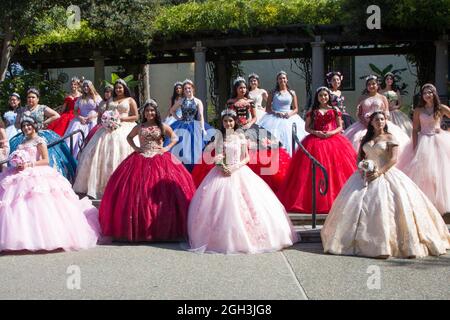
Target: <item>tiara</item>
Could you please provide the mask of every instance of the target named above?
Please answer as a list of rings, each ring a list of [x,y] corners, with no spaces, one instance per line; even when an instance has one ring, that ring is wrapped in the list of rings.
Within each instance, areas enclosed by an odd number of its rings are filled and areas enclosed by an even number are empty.
[[[84,80],[82,84],[83,86],[87,84],[88,85],[92,85],[92,81],[85,79],[87,80]]]
[[[329,93],[330,93],[330,89],[328,87],[322,86],[316,89],[316,93],[318,93],[320,91],[324,90],[328,92]]]
[[[21,124],[25,122],[31,122],[29,123],[37,124],[37,122],[36,120],[33,116],[30,111],[25,111],[22,116],[22,118],[20,122]]]
[[[395,76],[392,72],[387,72],[384,76],[385,79],[387,76],[390,76],[394,78]]]
[[[244,78],[239,76],[240,77],[238,77],[234,80],[233,85],[235,85],[239,82],[247,83],[246,82]]]
[[[373,75],[370,75],[366,77],[365,80],[366,82],[370,80],[378,80],[377,76]]]
[[[118,83],[123,85],[127,87],[128,86],[126,82],[127,81],[125,81],[122,79],[117,79],[115,82],[116,85]]]
[[[113,85],[109,84],[107,84],[104,89],[105,91],[108,90],[113,90],[114,89]]]
[[[182,83],[183,86],[187,84],[194,85],[194,82],[193,81],[189,79],[185,79]]]
[[[176,81],[173,86],[175,87],[177,86],[181,86],[184,84],[180,81]]]
[[[34,88],[30,88],[27,92],[27,95],[31,93],[33,93],[37,95],[38,96],[40,96],[40,93],[38,89]]]
[[[233,110],[226,108],[228,109],[224,109],[221,113],[221,117],[223,117],[227,115],[229,115],[235,117],[237,116],[236,112]]]
[[[248,75],[248,79],[254,78],[259,80],[259,76],[255,73],[252,73]]]
[[[72,77],[71,80],[71,82],[80,82],[80,79],[79,78],[75,76],[76,77]]]
[[[11,94],[10,97],[14,96],[15,97],[19,99],[20,100],[21,99],[19,94],[15,92]]]
[[[150,98],[150,99],[145,102],[143,109],[146,109],[144,108],[148,105],[150,105],[154,107],[158,107],[158,105],[156,101],[156,100]]]
[[[425,88],[429,87],[432,91],[437,92],[437,91],[436,87],[432,84],[431,83],[428,83],[424,84],[421,88],[421,90],[422,92]]]
[[[277,78],[281,75],[286,75],[287,77],[287,72],[286,72],[282,70],[277,73]]]

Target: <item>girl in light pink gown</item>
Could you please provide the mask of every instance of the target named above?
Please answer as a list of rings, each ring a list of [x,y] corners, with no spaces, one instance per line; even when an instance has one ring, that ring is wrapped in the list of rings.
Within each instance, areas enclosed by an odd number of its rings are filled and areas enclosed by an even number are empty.
[[[190,204],[188,215],[188,234],[191,250],[198,252],[207,252],[231,254],[236,253],[258,253],[276,251],[292,245],[298,238],[283,206],[267,184],[250,169],[245,165],[249,161],[248,148],[245,136],[234,131],[237,127],[238,121],[236,113],[230,110],[226,110],[222,112],[223,136],[218,134],[215,139],[216,149],[216,165],[205,178],[198,188]]]
[[[71,250],[86,249],[96,246],[100,228],[98,220],[98,211],[87,198],[80,200],[71,188],[71,184],[55,169],[48,165],[48,152],[45,140],[37,134],[37,122],[33,117],[24,116],[21,123],[21,128],[26,137],[23,143],[18,146],[19,162],[16,153],[12,155],[11,163],[15,164],[14,168],[9,168],[0,175],[0,251],[7,251],[26,250],[31,251],[44,250],[51,251],[57,249]]]
[[[443,214],[450,211],[450,132],[441,129],[440,124],[441,120],[444,115],[450,118],[450,107],[440,104],[436,89],[432,84],[425,84],[421,90],[421,98],[418,107],[414,110],[413,125],[413,137],[412,141],[406,148],[400,160],[399,168],[405,172],[421,189],[429,198],[442,215]]]
[[[440,214],[427,197],[412,180],[407,177],[404,173],[395,167],[398,151],[398,143],[393,135],[388,132],[386,116],[383,112],[376,112],[371,115],[368,130],[361,143],[362,147],[359,153],[359,159],[367,162],[371,161],[375,167],[365,173],[358,171],[353,174],[347,182],[334,202],[327,218],[321,231],[321,235],[324,252],[335,254],[364,256],[382,258],[394,257],[411,258],[445,254],[450,247],[450,234],[446,225]]]
[[[368,119],[371,114],[376,111],[384,111],[388,118],[388,125],[389,131],[397,140],[399,144],[399,152],[400,154],[410,140],[407,134],[399,127],[389,121],[390,114],[389,113],[389,104],[386,97],[378,93],[378,84],[376,76],[371,75],[366,78],[366,88],[367,94],[361,97],[357,109],[358,121],[353,124],[345,130],[344,135],[351,141],[356,152],[359,150],[361,140],[365,135],[367,131]]]

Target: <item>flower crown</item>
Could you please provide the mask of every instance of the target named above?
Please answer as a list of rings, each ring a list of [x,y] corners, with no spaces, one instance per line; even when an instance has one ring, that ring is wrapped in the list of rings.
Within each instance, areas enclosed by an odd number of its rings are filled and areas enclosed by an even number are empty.
[[[221,117],[228,116],[236,117],[237,115],[235,111],[230,109],[224,109],[221,113]]]
[[[338,71],[331,71],[326,74],[327,82],[330,83],[332,78],[336,75],[340,78],[341,82],[342,81],[343,77],[342,73]]]

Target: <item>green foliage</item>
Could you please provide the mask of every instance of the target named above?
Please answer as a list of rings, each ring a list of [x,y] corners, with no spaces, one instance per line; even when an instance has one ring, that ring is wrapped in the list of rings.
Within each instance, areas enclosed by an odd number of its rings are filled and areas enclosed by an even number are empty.
[[[8,108],[8,100],[10,95],[14,92],[19,93],[22,98],[22,105],[26,104],[26,93],[29,88],[32,87],[38,88],[40,92],[40,104],[44,104],[54,108],[62,104],[65,96],[65,92],[62,88],[62,83],[58,80],[46,80],[43,74],[32,71],[25,71],[11,78],[7,78],[2,82],[0,82],[0,110],[3,114]]]
[[[208,0],[201,2],[190,1],[177,6],[164,7],[156,18],[155,23],[155,30],[166,36],[181,33],[203,31],[216,31],[225,32],[231,29],[237,29],[249,33],[254,28],[262,28],[271,27],[279,25],[298,24],[327,24],[332,23],[336,17],[336,11],[334,10],[338,5],[337,1],[327,0],[319,0],[315,1],[301,0],[255,0],[251,1],[237,0]]]
[[[128,75],[122,78],[122,80],[124,80],[129,88],[132,89],[138,86],[139,85],[139,81],[135,80],[133,75]],[[111,81],[104,80],[104,84],[113,86],[116,81],[121,78],[117,73],[111,73]]]
[[[369,67],[373,72],[372,74],[377,76],[379,80],[380,84],[383,80],[386,74],[390,72],[390,73],[394,74],[394,79],[399,91],[403,95],[405,95],[409,93],[406,89],[408,85],[402,81],[401,73],[407,70],[406,68],[396,69],[395,70],[393,64],[390,64],[382,69],[371,63],[369,63]],[[360,79],[364,79],[369,75],[364,75],[360,77]]]

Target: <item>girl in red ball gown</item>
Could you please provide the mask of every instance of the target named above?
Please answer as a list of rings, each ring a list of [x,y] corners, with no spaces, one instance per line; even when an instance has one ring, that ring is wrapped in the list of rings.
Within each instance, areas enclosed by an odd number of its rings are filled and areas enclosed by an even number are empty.
[[[81,95],[80,88],[80,80],[74,76],[71,81],[71,93],[67,95],[64,101],[62,112],[59,119],[53,122],[48,125],[48,129],[52,130],[62,137],[63,137],[68,127],[70,122],[75,118],[74,111],[75,104],[77,100]]]
[[[107,183],[100,207],[100,222],[103,234],[105,236],[120,240],[137,241],[166,240],[177,240],[185,237],[187,230],[187,215],[189,204],[195,192],[195,186],[190,174],[179,160],[173,155],[167,151],[177,143],[177,137],[172,129],[167,125],[162,123],[157,104],[153,99],[143,106],[144,122],[135,126],[127,137],[127,141],[135,151],[122,162],[114,172]],[[169,136],[171,143],[163,147],[164,136]],[[139,137],[140,147],[136,146],[133,140],[135,136]]]
[[[322,195],[316,189],[316,203],[317,213],[328,214],[334,200],[347,180],[356,169],[357,156],[349,140],[341,134],[343,128],[341,112],[333,108],[330,101],[331,93],[327,87],[319,87],[316,92],[312,111],[307,113],[306,130],[309,134],[302,142],[304,148],[326,168],[329,178],[329,185],[327,194]],[[303,151],[298,149],[293,157],[287,173],[286,178],[278,193],[279,198],[288,211],[296,212],[311,213],[312,209],[312,176],[311,161]],[[319,168],[316,172],[316,186],[319,186],[319,181],[324,177]]]

